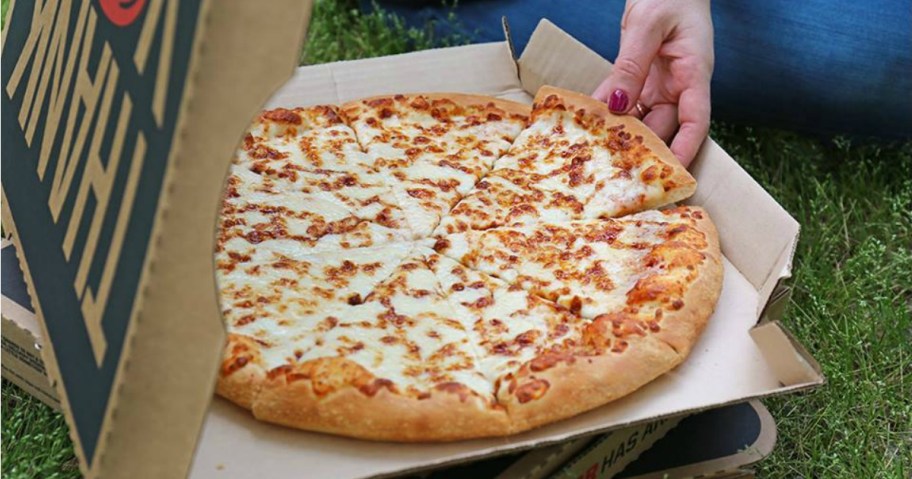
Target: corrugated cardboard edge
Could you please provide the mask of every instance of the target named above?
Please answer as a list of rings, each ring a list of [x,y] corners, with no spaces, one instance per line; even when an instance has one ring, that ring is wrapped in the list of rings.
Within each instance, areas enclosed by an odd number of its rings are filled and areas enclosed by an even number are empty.
[[[590,477],[590,471],[598,471],[595,476],[601,478],[611,478],[623,471],[628,465],[632,463],[644,452],[650,448],[670,431],[676,427],[685,416],[676,416],[668,419],[652,421],[635,428],[612,431],[608,436],[598,440],[585,451],[563,466],[558,474],[553,475],[554,479],[574,479],[578,477]],[[609,464],[604,463],[606,454],[612,454],[617,451],[619,446],[628,445],[631,438],[635,438],[636,444],[632,449],[626,451],[619,457],[613,456],[614,461]]]
[[[2,377],[11,382],[55,410],[61,411],[61,405],[53,385],[49,381],[46,370],[44,370],[44,362],[40,356],[40,340],[28,329],[22,326],[14,320],[8,317],[6,309],[10,306],[4,297],[3,305],[4,313],[2,319],[3,343],[2,364]],[[9,344],[21,349],[26,353],[37,357],[43,367],[39,370],[21,358],[19,354],[6,350]]]
[[[742,468],[758,462],[772,453],[778,438],[778,433],[775,420],[764,405],[759,400],[751,400],[750,404],[757,414],[761,423],[761,434],[756,441],[740,453],[652,473],[632,477],[629,479],[657,479],[702,477],[738,477],[745,472]]]
[[[22,389],[57,411],[61,411],[61,405],[54,386],[49,380],[47,371],[41,356],[42,343],[39,320],[35,315],[7,296],[0,296],[0,310],[2,310],[2,376]],[[0,243],[0,250],[15,247],[11,240],[3,239]],[[19,263],[17,259],[15,267],[20,268]],[[41,362],[37,366],[34,362]]]
[[[74,445],[74,451],[80,462],[81,473],[88,475],[84,467],[85,457],[75,434],[68,399],[65,391],[60,382],[60,377],[53,349],[45,344],[41,349],[41,357],[48,375],[48,379],[51,384],[55,385],[61,406],[65,413],[65,419],[68,426],[68,434]],[[12,240],[17,250],[18,262],[23,274],[32,306],[41,326],[41,336],[47,339],[48,335],[40,306],[37,301],[31,274],[21,252],[23,251],[17,232],[16,227],[8,208],[4,207],[0,211],[2,215],[4,228],[10,232]],[[0,194],[3,206],[10,204],[0,186]],[[9,11],[10,16],[15,5],[10,4]]]
[[[143,327],[144,318],[153,315],[143,310],[158,252],[163,220],[166,216],[173,187],[172,182],[178,168],[182,139],[187,122],[188,111],[193,101],[199,74],[200,57],[210,20],[211,1],[201,3],[184,91],[166,171],[143,266],[126,333],[120,361],[115,372],[114,383],[91,469],[91,477],[102,477],[115,471],[126,442],[137,440],[129,436],[142,430],[152,442],[156,437],[157,429],[154,424],[137,424],[141,429],[129,430],[127,426],[135,421],[130,410],[137,408],[139,401],[131,401],[125,393],[131,379],[135,382],[140,380],[133,366],[147,359],[134,360],[133,356],[140,340],[137,336],[142,332],[148,334]],[[170,468],[164,469],[159,473],[176,475],[180,469],[172,465],[181,463],[179,451],[165,451],[153,443],[149,447],[135,453],[133,463],[145,469],[157,469],[156,466],[145,466],[153,461],[150,456],[160,456],[158,462],[171,464]],[[142,414],[150,417],[169,418],[175,417],[162,407],[150,406],[148,411],[144,410]],[[166,442],[171,446],[185,443],[180,433],[181,427],[174,427]],[[144,378],[146,387],[156,385],[162,378],[160,372],[151,378]],[[193,410],[198,402],[196,398],[188,397],[187,409]],[[82,469],[86,469],[84,461],[80,461]],[[168,371],[167,365],[160,370]]]
[[[121,364],[104,455],[98,458],[98,468],[119,477],[175,477],[186,476],[213,390],[225,336],[217,299],[213,258],[217,213],[231,157],[247,126],[265,100],[289,77],[296,64],[309,21],[312,1],[286,0],[265,3],[221,0],[215,5],[206,2],[194,45],[195,51],[159,207],[156,218],[135,317],[128,332],[129,341]],[[239,88],[245,92],[241,102],[236,94]],[[255,42],[242,32],[256,33]],[[258,68],[250,68],[253,57]]]
[[[41,334],[48,342],[41,348],[43,361],[50,382],[55,385],[63,410],[68,429],[69,436],[74,446],[74,452],[79,461],[80,471],[85,477],[93,478],[101,475],[101,462],[106,453],[105,446],[114,428],[112,424],[120,398],[126,365],[128,363],[143,296],[151,259],[154,255],[156,234],[159,229],[158,219],[161,215],[164,208],[160,207],[156,214],[156,220],[148,250],[129,325],[124,342],[124,349],[116,372],[109,403],[101,429],[94,457],[88,459],[77,435],[66,390],[62,382],[54,349],[47,330],[43,312],[35,290],[33,281],[15,223],[7,207],[2,209],[4,227],[10,230],[32,305],[41,326]],[[198,63],[194,62],[189,68],[187,83],[175,135],[180,135],[180,126],[185,117],[183,109],[192,96],[192,83]],[[205,2],[201,7],[193,47],[198,54],[200,40],[204,32],[209,2]],[[160,205],[165,205],[168,189],[168,176],[163,183]],[[8,11],[8,19],[11,18],[15,4],[11,4]],[[163,460],[161,464],[173,464],[178,462]],[[10,204],[3,193],[3,204]],[[173,152],[168,164],[173,164]],[[191,61],[197,57],[192,56]]]

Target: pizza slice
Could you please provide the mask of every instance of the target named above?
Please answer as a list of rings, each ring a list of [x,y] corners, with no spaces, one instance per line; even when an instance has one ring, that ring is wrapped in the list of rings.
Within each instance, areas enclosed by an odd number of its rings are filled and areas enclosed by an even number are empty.
[[[465,173],[479,178],[489,171],[494,161],[508,150],[512,142],[524,127],[529,113],[529,107],[519,103],[482,96],[452,93],[383,96],[350,102],[342,106],[343,115],[347,118],[365,151],[371,158],[373,166],[379,170],[404,168],[416,163],[429,163]]]
[[[325,170],[350,172],[369,169],[368,159],[363,153],[354,132],[345,122],[336,106],[330,105],[321,105],[303,108],[280,108],[264,111],[253,123],[244,138],[238,152],[236,161],[262,174],[284,178],[291,177],[302,171]]]
[[[346,249],[403,241],[413,236],[396,204],[390,202],[388,190],[379,183],[371,184],[356,174],[331,172],[306,173],[298,176],[295,181],[260,175],[235,164],[228,179],[218,230],[217,251],[250,261],[259,256],[277,254],[291,256],[335,249]]]
[[[492,172],[476,184],[474,189],[458,203],[440,223],[433,234],[437,235],[470,230],[480,230],[507,225],[533,224],[539,222],[561,222],[581,218],[586,205],[581,198],[571,193],[566,193],[560,189],[549,189],[539,182],[541,176],[510,169],[499,169]]]
[[[239,260],[229,255],[216,254],[216,273],[223,316],[229,336],[219,382],[219,393],[237,403],[249,408],[263,382],[267,371],[300,357],[318,345],[320,334],[332,327],[333,321],[326,318],[362,302],[378,284],[391,275],[397,266],[413,249],[409,242],[352,250],[343,257],[333,253],[315,254],[291,258],[276,255],[267,260],[254,262]]]
[[[467,326],[467,332],[477,349],[480,367],[487,378],[493,383],[506,374],[517,371],[522,364],[553,348],[559,349],[578,342],[582,320],[551,302],[531,294],[520,287],[511,285],[490,275],[476,271],[448,257],[437,254],[429,254],[429,263],[461,322]]]
[[[417,237],[427,237],[456,203],[471,190],[477,180],[487,173],[496,159],[505,153],[525,124],[529,108],[521,104],[472,95],[452,94],[402,95],[372,98],[349,103],[343,106],[343,113],[351,124],[374,169],[385,176],[399,205],[406,213],[411,229]]]
[[[510,432],[515,433],[572,416],[627,395],[680,363],[684,356],[657,337],[640,335],[627,328],[614,328],[612,322],[603,318],[589,320],[534,295],[515,284],[510,284],[465,266],[443,256],[432,257],[431,261],[442,287],[449,290],[449,298],[464,323],[472,326],[469,333],[478,351],[480,368],[494,385],[497,405],[505,410],[510,420]]]
[[[638,328],[667,340],[678,351],[685,355],[708,319],[720,292],[722,272],[717,234],[705,211],[697,207],[680,207],[672,210],[642,212],[619,219],[581,220],[564,223],[540,223],[522,226],[492,228],[485,231],[473,230],[439,237],[435,245],[436,251],[456,259],[468,267],[484,272],[555,302],[586,318],[614,317],[635,322],[621,326]]]
[[[426,252],[418,251],[407,257],[359,303],[324,309],[312,319],[307,340],[285,341],[284,354],[270,353],[268,347],[239,336],[230,340],[220,379],[220,393],[248,408],[260,419],[291,426],[374,439],[397,440],[449,440],[482,435],[502,435],[508,432],[507,414],[495,405],[493,384],[479,372],[476,352],[466,333],[466,326],[457,319],[428,264]],[[259,383],[254,394],[232,396],[233,384],[245,381]],[[242,365],[237,366],[238,357],[245,357]]]
[[[695,192],[695,181],[660,140],[644,125],[632,117],[612,115],[604,104],[584,95],[547,86],[541,88],[536,96],[529,127],[520,134],[506,155],[496,161],[492,173],[455,208],[437,232],[450,232],[535,222],[536,215],[557,212],[565,219],[613,217],[662,206],[684,199]],[[529,199],[518,206],[530,213],[518,217],[515,196],[524,196]],[[495,178],[499,179],[494,188],[488,187]],[[513,205],[504,212],[505,205]]]

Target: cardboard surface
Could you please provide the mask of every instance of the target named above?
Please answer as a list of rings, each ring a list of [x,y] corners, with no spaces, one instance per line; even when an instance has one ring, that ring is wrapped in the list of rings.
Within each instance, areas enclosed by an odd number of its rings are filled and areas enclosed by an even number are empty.
[[[2,317],[2,353],[0,360],[2,367],[2,376],[51,407],[60,411],[61,405],[54,387],[49,380],[41,355],[42,341],[40,324],[34,313],[16,254],[15,247],[11,241],[4,239],[0,244],[0,261],[2,261],[2,296],[0,296],[0,310]]]
[[[734,473],[763,459],[771,453],[776,443],[777,433],[775,421],[763,404],[756,400],[697,413],[682,419],[679,425],[615,477],[619,479],[678,479]]]
[[[750,334],[773,288],[787,273],[799,225],[719,147],[709,140],[701,151],[694,171],[700,186],[692,202],[706,207],[719,227],[725,256],[723,293],[705,333],[685,363],[630,396],[593,411],[516,436],[439,444],[402,444],[362,441],[280,428],[254,420],[248,412],[217,398],[206,420],[191,473],[191,477],[252,477],[307,469],[309,477],[367,477],[399,473],[544,445],[644,422],[820,384],[822,378],[790,341],[764,341],[759,345]],[[289,82],[267,104],[272,107],[337,103],[378,94],[397,92],[465,91],[529,102],[537,86],[544,83],[590,92],[610,69],[611,65],[544,20],[517,64],[509,57],[510,48],[505,42],[435,50],[388,57],[300,68]],[[767,363],[769,357],[781,358],[774,364]],[[241,449],[231,446],[240,443],[247,445]]]
[[[609,479],[614,477],[623,470],[679,424],[682,418],[667,418],[645,424],[639,427],[622,429],[613,431],[595,441],[578,455],[570,460],[557,472],[549,476],[553,479]]]
[[[11,4],[3,41],[3,186],[4,224],[16,242],[33,307],[42,327],[44,363],[60,397],[83,473],[90,477],[177,477],[185,475],[212,391],[224,335],[215,293],[212,253],[217,209],[230,159],[243,131],[261,105],[295,68],[312,3],[288,0],[263,4],[233,0],[214,2],[138,2],[132,5],[62,0],[22,1]]]

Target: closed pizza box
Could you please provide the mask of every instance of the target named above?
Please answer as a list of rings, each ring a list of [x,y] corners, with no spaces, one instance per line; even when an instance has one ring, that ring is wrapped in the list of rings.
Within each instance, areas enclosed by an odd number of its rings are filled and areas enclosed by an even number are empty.
[[[41,325],[42,357],[66,415],[83,472],[89,477],[265,477],[360,477],[400,474],[532,448],[759,397],[803,390],[823,383],[818,365],[776,320],[788,292],[779,283],[789,275],[799,225],[715,143],[707,141],[691,169],[700,186],[690,202],[704,206],[717,224],[726,261],[722,296],[707,330],[685,364],[623,400],[562,422],[511,437],[437,444],[398,444],[361,441],[285,429],[254,421],[249,414],[212,395],[225,334],[217,302],[212,254],[218,205],[230,158],[250,120],[261,107],[334,103],[383,93],[449,91],[487,94],[527,102],[544,83],[589,93],[609,71],[609,63],[544,19],[518,59],[508,41],[294,69],[312,4],[298,1],[104,2],[49,0],[40,3],[18,0],[9,7],[2,53],[3,226],[13,233],[33,308]]]

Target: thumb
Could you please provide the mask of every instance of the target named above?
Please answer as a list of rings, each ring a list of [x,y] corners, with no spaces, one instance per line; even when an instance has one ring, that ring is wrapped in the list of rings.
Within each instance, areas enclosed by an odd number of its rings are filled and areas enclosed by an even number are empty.
[[[593,97],[608,104],[610,110],[615,113],[625,113],[634,105],[641,93],[651,65],[661,46],[663,39],[662,30],[648,23],[629,21],[626,29],[622,30],[619,52],[610,74],[594,92]]]

